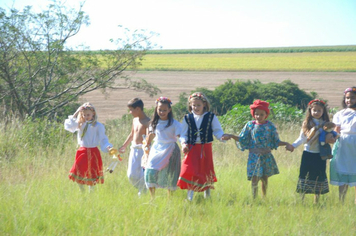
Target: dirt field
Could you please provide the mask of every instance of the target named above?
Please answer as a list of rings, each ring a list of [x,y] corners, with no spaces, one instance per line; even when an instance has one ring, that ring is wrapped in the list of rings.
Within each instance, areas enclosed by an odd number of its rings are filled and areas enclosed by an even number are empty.
[[[290,80],[294,83],[298,84],[300,88],[308,92],[314,91],[318,93],[319,97],[328,100],[329,107],[340,107],[344,89],[351,86],[356,86],[356,72],[194,72],[189,72],[169,71],[169,72],[155,71],[145,72],[129,73],[132,78],[137,79],[144,79],[148,82],[154,84],[163,92],[151,99],[146,93],[127,89],[121,90],[109,91],[109,96],[105,96],[99,91],[95,91],[87,94],[81,98],[81,102],[89,101],[96,107],[99,117],[99,121],[104,122],[109,119],[114,119],[120,117],[128,112],[126,104],[131,98],[140,97],[144,102],[146,108],[153,107],[156,97],[165,96],[171,98],[173,104],[177,102],[180,93],[184,92],[188,93],[198,87],[205,87],[209,89],[213,89],[217,86],[226,82],[228,79],[245,81],[248,80],[258,80],[264,83],[275,82],[279,83],[285,80]]]

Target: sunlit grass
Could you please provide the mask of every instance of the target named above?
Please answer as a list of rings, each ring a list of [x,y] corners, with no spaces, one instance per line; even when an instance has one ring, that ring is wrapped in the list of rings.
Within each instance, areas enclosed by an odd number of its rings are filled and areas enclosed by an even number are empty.
[[[247,152],[238,151],[233,142],[222,143],[215,141],[213,147],[216,173],[218,178],[210,200],[204,199],[202,193],[195,194],[193,202],[185,201],[187,191],[177,190],[172,197],[168,199],[166,190],[158,189],[156,199],[151,203],[149,194],[138,198],[137,190],[132,187],[126,176],[127,154],[123,155],[124,159],[112,174],[105,172],[105,184],[97,186],[94,193],[81,193],[77,185],[68,179],[68,172],[74,160],[75,144],[71,138],[63,151],[54,148],[46,155],[39,155],[45,150],[39,150],[34,156],[27,156],[24,148],[13,161],[0,161],[0,235],[350,235],[354,233],[356,224],[354,198],[354,192],[351,188],[343,205],[338,202],[338,189],[330,185],[331,192],[322,196],[319,205],[313,205],[313,195],[307,195],[304,204],[295,192],[298,176],[302,147],[298,148],[292,153],[287,152],[282,148],[273,152],[281,173],[270,178],[267,198],[253,200],[251,196],[251,188],[246,176]],[[281,140],[293,142],[299,132],[299,127],[280,129]],[[126,132],[117,132],[116,126],[108,126],[108,133],[117,146],[126,138]],[[104,154],[104,167],[111,163],[111,158]]]

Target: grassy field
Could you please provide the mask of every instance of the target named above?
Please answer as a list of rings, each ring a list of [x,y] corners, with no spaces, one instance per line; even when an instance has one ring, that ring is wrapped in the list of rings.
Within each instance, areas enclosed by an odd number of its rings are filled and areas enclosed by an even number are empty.
[[[0,163],[0,235],[353,235],[356,228],[354,197],[354,191],[349,191],[344,205],[338,202],[338,190],[335,186],[330,187],[331,192],[321,197],[321,202],[317,205],[313,205],[313,196],[308,195],[303,203],[295,192],[302,150],[301,146],[293,153],[288,153],[282,148],[274,152],[281,174],[269,178],[268,198],[252,200],[250,183],[246,178],[246,168],[247,152],[238,151],[233,142],[221,143],[215,141],[213,148],[216,173],[218,180],[212,193],[212,198],[207,200],[200,194],[196,194],[193,202],[185,202],[186,192],[178,189],[170,199],[165,190],[157,190],[156,200],[151,202],[148,194],[139,198],[136,191],[130,184],[126,176],[127,154],[123,155],[124,159],[112,174],[105,173],[105,183],[97,187],[94,193],[81,193],[77,185],[68,179],[68,171],[73,163],[76,146],[73,135],[57,134],[61,137],[58,146],[39,147],[29,152],[12,130],[5,132],[1,131],[1,142],[6,139],[16,147],[17,155],[10,161],[1,156]],[[116,146],[123,142],[129,130],[129,124],[107,124],[107,132],[110,139]],[[280,128],[281,139],[291,142],[298,136],[299,127]],[[110,157],[104,154],[103,159],[106,167],[111,161]]]
[[[177,190],[172,197],[168,199],[166,190],[157,190],[155,201],[151,202],[148,194],[139,198],[126,176],[128,153],[123,155],[124,159],[112,174],[105,173],[105,184],[96,187],[95,192],[82,194],[77,185],[68,179],[68,173],[73,163],[76,149],[75,137],[64,131],[60,123],[60,132],[46,128],[46,135],[42,135],[43,130],[13,121],[9,126],[0,121],[0,235],[354,235],[356,229],[355,206],[354,202],[355,194],[354,188],[349,190],[344,205],[338,202],[338,187],[330,186],[330,193],[322,196],[319,205],[313,205],[313,196],[309,194],[303,202],[295,192],[298,176],[302,147],[289,154],[283,148],[273,151],[281,173],[270,178],[267,199],[252,199],[250,183],[246,177],[246,165],[248,153],[237,150],[232,140],[226,143],[214,142],[213,150],[215,169],[218,180],[212,193],[212,198],[207,200],[200,194],[196,194],[193,202],[185,201],[187,191]],[[143,62],[142,70],[150,70],[143,73],[148,82],[154,82],[162,89],[163,95],[178,96],[182,89],[192,90],[198,85],[211,83],[209,89],[229,78],[224,74],[220,80],[210,75],[210,71],[261,71],[261,74],[268,74],[268,80],[262,77],[261,82],[280,81],[291,78],[296,82],[305,77],[301,84],[317,91],[327,83],[332,87],[325,92],[337,92],[336,100],[340,99],[338,86],[346,87],[341,80],[348,74],[347,85],[353,83],[353,73],[312,73],[300,76],[289,73],[281,75],[269,71],[334,71],[343,72],[356,71],[356,52],[343,52],[249,53],[216,53],[176,54],[148,54]],[[142,96],[138,91],[121,90],[115,94],[111,94],[111,101],[105,100],[104,95],[95,93],[87,94],[86,99],[95,104],[101,117],[122,107],[126,113],[126,102],[134,96]],[[109,139],[117,147],[124,142],[130,129],[131,117],[126,122],[110,120],[121,116],[115,114],[107,117],[106,127]],[[283,126],[280,130],[281,140],[292,142],[298,137],[300,126]],[[169,70],[206,71],[201,75],[191,78],[189,73],[172,76],[166,73],[162,75],[151,74],[153,70]],[[108,166],[112,159],[108,155],[103,154],[104,167]],[[240,72],[232,79],[246,79],[248,75]],[[252,80],[258,78],[259,74],[254,74]],[[150,99],[154,102],[153,98],[144,98],[145,102]],[[118,106],[118,99],[123,100]]]
[[[201,54],[150,54],[146,55],[139,70],[160,71],[299,71],[318,72],[322,71],[329,72],[351,72],[356,71],[356,51],[350,52],[313,52],[291,53],[235,53]]]

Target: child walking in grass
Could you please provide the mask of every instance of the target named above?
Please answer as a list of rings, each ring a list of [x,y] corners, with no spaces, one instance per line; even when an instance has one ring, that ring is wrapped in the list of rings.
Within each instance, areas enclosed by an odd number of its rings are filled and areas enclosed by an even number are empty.
[[[271,152],[272,149],[276,149],[280,146],[286,146],[290,149],[291,144],[280,140],[276,127],[272,122],[266,120],[270,112],[269,109],[269,103],[261,100],[256,100],[250,107],[251,116],[255,119],[246,123],[246,124],[238,136],[234,135],[228,135],[236,141],[237,147],[243,151],[248,149],[249,153],[247,167],[247,176],[251,183],[253,198],[257,198],[258,188],[258,183],[261,179],[262,185],[262,196],[265,197],[267,193],[268,182],[268,178],[273,175],[280,174],[275,159]]]
[[[84,191],[84,185],[89,185],[89,191],[93,190],[95,184],[104,184],[102,161],[100,150],[96,147],[100,145],[102,152],[108,152],[112,146],[109,142],[105,132],[105,126],[97,121],[97,114],[93,105],[89,103],[85,103],[79,107],[76,112],[65,120],[64,128],[72,133],[77,132],[77,140],[79,148],[76,153],[75,161],[70,171],[69,178],[79,184],[81,191]]]
[[[299,136],[292,145],[292,147],[287,147],[288,150],[293,151],[297,147],[304,143],[304,149],[300,166],[299,177],[296,191],[301,194],[303,201],[305,194],[314,194],[314,203],[318,203],[321,194],[325,194],[329,192],[329,188],[326,173],[326,160],[321,158],[320,153],[320,146],[319,141],[320,129],[325,122],[329,122],[329,117],[325,102],[319,99],[315,99],[309,102],[305,120],[304,121]],[[334,141],[329,139],[325,143],[331,143]]]
[[[128,164],[127,175],[129,180],[132,185],[138,189],[138,196],[140,196],[147,191],[146,188],[144,178],[144,172],[141,166],[141,161],[144,154],[142,147],[143,140],[142,136],[146,134],[146,130],[148,127],[150,119],[144,112],[144,105],[143,101],[139,98],[134,98],[129,101],[127,105],[129,109],[130,113],[134,118],[133,118],[131,131],[123,144],[119,149],[119,153],[124,153],[127,147],[131,142]]]
[[[213,185],[217,180],[214,169],[212,151],[213,134],[218,140],[224,140],[228,137],[224,133],[217,117],[210,111],[210,105],[205,95],[199,92],[191,94],[188,100],[189,104],[188,108],[190,113],[186,115],[183,120],[181,138],[182,150],[185,155],[185,157],[182,163],[181,171],[178,182],[178,186],[182,189],[188,189],[187,199],[192,202],[194,192],[200,192],[204,191],[204,197],[210,197],[210,189],[214,189]]]
[[[173,118],[173,114],[171,106],[172,102],[166,97],[161,97],[156,100],[156,105],[153,117],[148,130],[147,131],[147,141],[146,146],[148,149],[152,143],[152,145],[149,151],[148,160],[146,165],[144,174],[146,185],[149,190],[151,195],[151,199],[154,199],[156,188],[164,188],[168,189],[168,194],[171,195],[171,191],[177,190],[177,182],[180,170],[180,164],[181,160],[179,147],[176,142],[181,130],[181,126],[179,122]]]
[[[356,87],[349,87],[344,92],[344,96],[342,102],[343,109],[335,114],[332,122],[336,124],[336,131],[341,135],[335,144],[333,152],[334,156],[330,163],[330,183],[333,185],[339,186],[339,198],[341,202],[344,202],[345,196],[349,186],[356,186]],[[356,203],[356,195],[355,197],[355,205]]]

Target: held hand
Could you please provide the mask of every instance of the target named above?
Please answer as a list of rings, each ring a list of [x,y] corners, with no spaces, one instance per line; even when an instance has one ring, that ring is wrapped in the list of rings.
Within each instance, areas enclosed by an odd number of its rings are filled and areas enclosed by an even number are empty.
[[[120,153],[124,153],[126,149],[126,147],[122,146],[119,148],[119,151]]]
[[[285,147],[286,150],[292,152],[294,151],[294,146],[288,143],[287,144]]]
[[[224,134],[221,138],[221,140],[230,140],[231,139],[231,135],[227,134]]]
[[[150,145],[144,144],[142,147],[146,155],[147,154],[148,155],[150,151]]]
[[[189,152],[189,148],[187,144],[183,144],[182,147],[182,152],[185,154]]]
[[[239,136],[238,136],[231,134],[225,134],[229,136],[229,139],[228,140],[232,139],[236,141],[239,141]]]
[[[107,146],[107,151],[108,151],[110,155],[114,155],[115,153],[116,151],[117,153],[117,150],[110,146]]]

